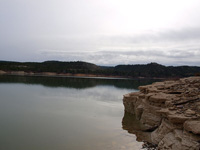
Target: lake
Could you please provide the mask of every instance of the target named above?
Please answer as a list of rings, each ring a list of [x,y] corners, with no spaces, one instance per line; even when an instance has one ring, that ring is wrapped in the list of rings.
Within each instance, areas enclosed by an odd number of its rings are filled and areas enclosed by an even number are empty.
[[[134,134],[130,134],[125,130],[122,129],[122,120],[124,116],[123,95],[137,90],[138,85],[149,84],[154,81],[144,80],[93,78],[80,78],[58,77],[53,77],[7,76],[1,75],[0,80],[0,150],[119,150],[123,149],[128,150],[137,150],[142,148],[142,142],[137,142]]]

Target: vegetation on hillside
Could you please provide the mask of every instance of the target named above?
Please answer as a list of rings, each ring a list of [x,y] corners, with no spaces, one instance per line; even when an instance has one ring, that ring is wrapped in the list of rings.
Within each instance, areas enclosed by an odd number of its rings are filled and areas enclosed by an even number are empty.
[[[170,66],[164,66],[156,63],[152,63],[144,65],[118,65],[114,67],[106,67],[98,66],[94,64],[86,62],[79,61],[75,62],[71,62],[51,61],[47,61],[39,63],[40,62],[18,62],[4,61],[0,61],[0,70],[7,71],[5,72],[14,71],[20,71],[37,73],[46,72],[52,72],[60,74],[62,73],[81,74],[89,74],[111,76],[133,77],[183,77],[192,76],[200,73],[200,67],[194,66],[176,66],[178,67]]]

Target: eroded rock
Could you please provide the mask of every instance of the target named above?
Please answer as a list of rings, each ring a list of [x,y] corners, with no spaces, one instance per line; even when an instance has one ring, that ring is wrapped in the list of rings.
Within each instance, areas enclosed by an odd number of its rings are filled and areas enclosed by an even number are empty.
[[[148,134],[150,134],[150,140],[146,141],[158,145],[158,149],[163,150],[161,149],[184,150],[188,149],[195,150],[200,149],[200,77],[190,77],[174,81],[157,82],[152,84],[153,85],[141,86],[139,87],[140,91],[135,93],[132,93],[125,95],[123,100],[125,108],[125,111],[135,115],[137,120],[145,127],[140,131],[148,131]],[[146,133],[137,131],[137,135],[144,135]]]
[[[189,120],[185,122],[184,125],[184,129],[195,134],[196,134],[200,135],[200,120]]]

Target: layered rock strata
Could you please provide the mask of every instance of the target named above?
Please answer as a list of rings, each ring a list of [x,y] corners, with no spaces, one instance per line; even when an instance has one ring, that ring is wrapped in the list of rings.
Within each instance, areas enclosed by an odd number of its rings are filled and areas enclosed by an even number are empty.
[[[151,84],[153,85],[141,86],[139,88],[140,92],[131,93],[124,95],[123,101],[125,108],[125,112],[128,113],[134,114],[135,118],[141,125],[139,130],[135,131],[138,134],[148,135],[148,137],[143,140],[149,142],[158,146],[158,149],[183,150],[200,150],[200,77],[188,77],[190,78],[185,78],[174,81],[170,81],[158,82]]]

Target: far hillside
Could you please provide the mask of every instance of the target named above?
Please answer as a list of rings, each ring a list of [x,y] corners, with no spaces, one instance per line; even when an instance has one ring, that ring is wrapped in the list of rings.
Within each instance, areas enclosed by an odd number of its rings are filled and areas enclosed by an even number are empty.
[[[46,72],[65,73],[89,73],[94,71],[94,72],[101,69],[102,68],[94,64],[85,62],[78,61],[76,62],[70,62],[52,61],[46,61],[41,63],[37,62],[17,62],[1,61],[0,64],[0,70],[9,71],[18,71],[33,72],[37,73],[42,72]]]
[[[200,67],[192,66],[176,66],[178,67],[170,66],[166,67],[166,66],[155,63],[150,63],[146,65],[120,65],[116,66],[114,70],[115,70],[123,74],[123,75],[137,77],[184,77],[193,76],[200,73]]]
[[[135,78],[139,77],[152,78],[164,78],[185,77],[192,76],[200,74],[200,67],[194,66],[165,66],[160,64],[154,63],[145,64],[131,65],[118,65],[114,67],[105,67],[96,65],[91,63],[79,61],[73,62],[50,61],[40,62],[18,62],[4,61],[0,61],[0,70],[7,72],[7,73],[13,71],[23,71],[29,73],[29,72],[38,73],[47,72],[51,72],[59,74],[68,74],[66,73],[75,74],[84,74],[89,75],[87,74],[99,75],[124,77]]]

